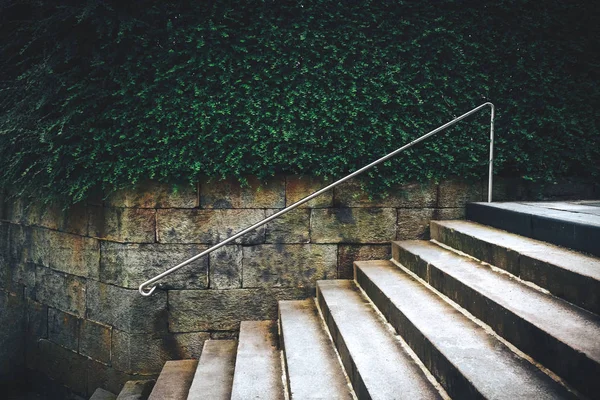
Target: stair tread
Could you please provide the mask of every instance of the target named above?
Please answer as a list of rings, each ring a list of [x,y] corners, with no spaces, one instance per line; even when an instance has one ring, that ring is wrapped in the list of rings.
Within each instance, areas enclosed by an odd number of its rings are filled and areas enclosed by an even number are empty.
[[[578,201],[576,202],[518,202],[521,204],[540,207],[564,211],[596,215],[600,216],[600,206],[596,206],[586,205],[589,203],[597,204],[599,201]]]
[[[206,340],[204,344],[200,359],[191,385],[187,399],[190,400],[229,400],[231,396],[236,354],[237,341],[233,340]]]
[[[420,357],[431,370],[440,374],[440,365],[445,365],[437,360],[425,361],[426,356],[431,356],[431,349],[421,347],[423,342],[436,349],[466,380],[484,398],[504,399],[557,398],[574,397],[564,388],[527,361],[517,355],[481,327],[462,314],[433,292],[389,261],[356,262],[357,274],[360,278],[359,283],[363,284],[362,273],[368,280],[363,287],[381,310],[392,307],[399,311],[416,329],[415,336],[401,334]],[[469,397],[464,388],[453,382],[447,389],[450,395],[459,398]],[[436,377],[443,383],[448,375]],[[386,315],[391,322],[395,320]],[[425,341],[420,338],[423,334]]]
[[[600,227],[600,216],[590,214],[582,215],[581,213],[569,212],[568,211],[536,206],[532,203],[526,204],[509,202],[511,203],[473,203],[490,207],[543,217],[568,222],[588,225],[592,225]]]
[[[289,389],[292,399],[352,399],[352,393],[342,367],[313,300],[279,301],[279,306],[281,333],[286,363]]]
[[[600,257],[600,215],[549,208],[537,204],[505,203],[466,203],[466,215],[467,219],[529,237],[595,255]]]
[[[491,244],[508,248],[514,251],[538,260],[553,264],[563,269],[595,279],[600,281],[600,258],[590,256],[559,246],[538,240],[529,238],[484,225],[469,221],[453,220],[455,221],[432,221],[432,224],[436,224],[476,237],[481,240]]]
[[[501,274],[471,259],[465,257],[426,241],[407,241],[393,243],[400,246],[452,277],[482,294],[516,315],[528,321],[572,348],[584,354],[595,362],[600,364],[600,342],[597,338],[600,334],[600,318],[563,300],[531,288],[505,274]]]
[[[151,392],[155,382],[154,380],[134,380],[130,381],[127,381],[118,395],[116,400],[146,400]]]
[[[92,395],[89,400],[116,400],[117,396],[111,392],[101,388],[97,388]]]
[[[176,361],[167,361],[164,366],[149,397],[149,400],[186,400],[188,393],[198,362],[197,360],[178,360]]]
[[[399,341],[386,325],[373,306],[360,292],[358,288],[353,282],[343,280],[317,281],[319,300],[344,364],[359,398],[384,399],[396,398],[400,392],[404,398],[417,399],[440,398],[440,394],[428,380],[415,362],[406,352]],[[346,347],[348,356],[345,356],[346,352],[340,349],[341,342]]]
[[[284,395],[280,354],[277,343],[277,327],[274,321],[242,321],[240,325],[240,333],[237,352],[231,399],[251,399],[255,398],[280,400]]]

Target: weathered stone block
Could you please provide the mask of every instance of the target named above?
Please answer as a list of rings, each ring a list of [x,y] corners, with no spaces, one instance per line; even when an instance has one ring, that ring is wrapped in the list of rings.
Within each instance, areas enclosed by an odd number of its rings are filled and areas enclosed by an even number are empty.
[[[166,305],[167,299],[166,292],[157,291],[150,297],[142,297],[137,290],[126,289],[94,281],[88,281],[87,314],[88,319],[112,326],[118,329],[129,332],[156,332],[165,331],[167,327],[166,312]]]
[[[389,208],[343,208],[339,209],[312,209],[311,222],[311,243],[383,243],[391,241],[395,238],[396,210]]]
[[[31,370],[35,369],[39,363],[40,353],[39,355],[38,344],[39,339],[48,339],[48,308],[46,305],[27,299],[26,307],[24,339],[25,343],[25,354],[26,366]]]
[[[114,393],[119,393],[127,381],[134,380],[156,379],[159,374],[142,375],[125,373],[114,368],[94,360],[88,359],[87,365],[88,395],[90,395],[99,387],[104,388]]]
[[[325,245],[307,244],[305,245],[264,245],[247,247],[243,247],[243,287],[247,288],[260,287],[305,287],[314,288],[316,280],[323,279],[335,279],[337,275],[337,245]]]
[[[8,234],[9,258],[12,260],[23,262],[30,259],[30,253],[32,237],[31,228],[13,224],[10,224],[8,228]]]
[[[306,177],[295,175],[286,177],[286,206],[289,206],[297,202],[332,183],[331,181],[325,181],[324,179],[317,177]],[[330,190],[302,205],[299,207],[306,208],[325,208],[333,206],[333,195],[334,191]]]
[[[44,398],[50,399],[73,400],[86,400],[85,394],[78,392],[71,388],[66,386],[62,382],[50,377],[43,372],[38,370],[33,370],[31,369],[27,371],[27,389],[33,393],[38,393],[43,394]]]
[[[465,219],[465,207],[458,208],[449,208],[433,209],[433,215],[432,220],[450,220]]]
[[[0,221],[0,257],[9,258],[10,254],[10,245],[9,241],[10,239],[9,232],[9,228],[10,224],[5,222]]]
[[[6,203],[7,193],[3,190],[5,189],[0,188],[0,221],[2,220],[6,220],[6,213],[5,215],[6,207]]]
[[[260,182],[256,177],[248,177],[248,186],[243,187],[240,183],[233,179],[221,181],[202,182],[200,185],[200,208],[285,208],[285,179],[282,177],[275,177],[264,183]]]
[[[62,205],[57,203],[45,204],[37,202],[30,205],[24,212],[24,223],[28,225],[43,227],[50,229],[81,235],[87,235],[87,208],[85,203],[79,203],[66,208]]]
[[[158,274],[200,253],[208,247],[202,245],[164,244],[125,244],[110,242],[101,242],[100,281],[127,288],[137,289],[141,283]],[[190,265],[176,272],[160,281],[164,288],[175,289],[199,289],[208,287],[208,257],[204,257]]]
[[[156,210],[151,209],[119,208],[95,207],[90,206],[89,211],[89,235],[95,237],[118,242],[143,243],[151,243],[155,242],[156,228]]]
[[[98,240],[71,234],[59,232],[41,228],[32,228],[32,234],[30,260],[36,264],[70,274],[88,278],[98,279],[99,273],[100,248]]]
[[[79,350],[80,354],[87,356],[93,359],[105,363],[110,363],[111,341],[112,327],[100,324],[99,324],[89,320],[82,320],[80,326],[80,339]]]
[[[12,261],[0,256],[0,288],[3,288],[8,291],[15,293],[23,293],[24,290],[27,298],[34,296],[35,280],[35,265],[18,261]]]
[[[84,318],[86,306],[86,283],[85,279],[71,275],[55,271],[48,268],[37,266],[36,269],[36,287],[35,285],[36,300],[50,306],[76,315]]]
[[[8,292],[0,290],[0,383],[11,374],[16,369],[22,370],[25,364],[25,345],[23,336],[23,332],[25,327],[25,312],[26,310],[25,301],[22,295]]]
[[[353,279],[353,264],[355,261],[376,260],[389,260],[391,257],[391,245],[339,245],[338,254],[338,279]]]
[[[434,209],[428,208],[421,209],[397,209],[397,221],[396,240],[404,240],[425,239],[429,239],[429,223],[432,218],[433,220]]]
[[[531,201],[565,201],[570,200],[593,199],[598,197],[594,195],[596,185],[593,182],[575,179],[563,179],[552,183],[538,182],[522,182],[521,186],[525,188],[525,199]]]
[[[50,341],[45,339],[41,339],[38,344],[38,348],[40,355],[39,360],[38,369],[49,377],[65,385],[75,391],[82,394],[86,393],[87,389],[87,358]]]
[[[239,336],[239,331],[212,331],[210,334],[211,339],[216,340],[237,340]]]
[[[438,190],[438,202],[437,207],[442,208],[464,208],[467,202],[477,202],[484,201],[483,187],[483,183],[480,181],[467,182],[462,180],[447,180],[440,182]]]
[[[24,223],[25,219],[25,204],[23,200],[19,198],[15,198],[10,196],[5,197],[3,215],[3,219],[9,222],[16,224]]]
[[[113,393],[107,390],[103,389],[99,387],[93,393],[89,400],[116,400],[117,396]]]
[[[435,207],[437,199],[437,186],[431,183],[424,184],[418,183],[411,183],[397,186],[388,190],[390,195],[382,199],[369,199],[369,195],[363,190],[359,181],[353,180],[342,183],[334,189],[334,207],[373,207],[396,208],[412,208]]]
[[[116,369],[127,372],[133,372],[145,374],[152,373],[159,373],[166,361],[176,359],[199,358],[205,340],[210,339],[210,334],[206,332],[198,332],[179,334],[134,334],[113,330],[112,364]]]
[[[310,240],[310,209],[295,209],[273,220],[266,225],[266,243],[308,243]],[[267,216],[273,215],[278,210],[267,210]]]
[[[112,207],[141,208],[194,208],[198,206],[198,198],[197,185],[183,184],[168,184],[150,181],[139,184],[134,187],[119,190],[110,194],[106,200],[106,205]]]
[[[519,178],[506,178],[494,177],[492,188],[492,199],[494,202],[499,201],[520,201],[528,199],[528,191],[527,189],[529,185],[527,181]],[[487,201],[488,195],[488,180],[486,179],[482,185],[482,189],[483,201]]]
[[[215,244],[226,239],[260,221],[266,217],[265,211],[256,209],[204,210],[173,210],[158,210],[157,218],[158,232],[158,241],[162,243],[196,243]],[[265,228],[263,226],[238,239],[235,243],[250,244],[264,243],[265,235]]]
[[[48,339],[66,348],[75,352],[78,352],[79,346],[79,331],[80,319],[72,315],[53,308],[48,308]]]
[[[242,250],[242,246],[236,245],[226,245],[210,254],[210,283],[211,289],[230,289],[241,288],[242,282],[242,261],[243,255]]]
[[[239,323],[243,320],[261,320],[277,318],[277,301],[282,300],[291,300],[304,299],[312,295],[311,289],[295,288],[263,288],[257,289],[205,290],[182,290],[169,292],[169,327],[171,332],[188,332],[212,330],[239,330]]]
[[[25,336],[28,341],[36,341],[41,338],[48,338],[48,306],[30,299],[27,299],[26,308],[26,321]]]
[[[24,338],[25,344],[25,354],[26,366],[31,370],[36,369],[39,362],[40,355],[38,348],[38,343],[39,339],[48,339],[48,308],[46,305],[27,299],[26,309]]]

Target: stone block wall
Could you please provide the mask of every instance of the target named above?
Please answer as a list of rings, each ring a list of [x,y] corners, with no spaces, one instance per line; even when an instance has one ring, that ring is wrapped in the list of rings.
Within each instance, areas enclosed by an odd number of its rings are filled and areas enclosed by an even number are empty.
[[[330,183],[314,179],[291,176],[274,178],[262,185],[252,177],[245,188],[234,182],[202,182],[195,187],[148,183],[65,209],[58,206],[47,207],[7,199],[0,202],[0,377],[10,380],[27,370],[26,377],[40,377],[87,397],[98,387],[117,392],[126,380],[156,376],[167,359],[198,358],[205,340],[236,337],[240,320],[276,319],[278,300],[313,297],[316,279],[351,278],[353,260],[390,259],[390,240],[427,239],[430,219],[462,219],[466,201],[484,201],[487,186],[480,182],[447,181],[439,184],[410,184],[394,189],[391,196],[371,201],[357,183],[347,183],[167,277],[152,297],[142,297],[137,291],[139,284]],[[544,191],[519,181],[499,181],[495,186],[497,200],[535,200],[541,194],[553,199],[598,197],[600,193],[593,185],[571,185]]]

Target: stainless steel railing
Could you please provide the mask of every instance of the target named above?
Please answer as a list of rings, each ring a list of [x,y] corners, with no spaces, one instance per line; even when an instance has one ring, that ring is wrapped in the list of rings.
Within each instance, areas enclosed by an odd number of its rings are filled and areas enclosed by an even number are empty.
[[[489,106],[491,110],[490,133],[489,177],[488,180],[488,202],[492,201],[493,158],[494,136],[494,124],[495,106],[490,102],[486,102],[462,115],[407,144],[369,164],[359,169],[297,202],[219,243],[199,254],[171,268],[141,284],[138,290],[144,296],[151,296],[158,286],[147,287],[185,266],[214,251],[242,236],[307,202],[346,181],[387,160],[433,135],[455,124],[480,110],[485,107]]]

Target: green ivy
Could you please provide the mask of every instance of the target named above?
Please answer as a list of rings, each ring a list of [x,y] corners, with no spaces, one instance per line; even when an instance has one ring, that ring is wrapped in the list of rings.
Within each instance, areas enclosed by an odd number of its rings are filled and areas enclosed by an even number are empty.
[[[494,1],[273,1],[269,0],[177,2],[92,0],[55,2],[9,0],[0,5],[0,71],[0,159],[3,165],[0,184],[45,199],[60,197],[79,202],[96,189],[110,190],[148,179],[193,182],[204,176],[217,178],[256,175],[263,179],[278,173],[314,175],[334,178],[356,169],[478,105],[490,100],[496,104],[496,173],[546,182],[568,175],[594,179],[600,175],[600,138],[596,108],[600,103],[597,9],[592,2],[504,0]],[[450,175],[478,179],[486,173],[489,114],[483,112],[378,167],[364,178],[370,190],[383,193],[395,183],[444,179]]]

